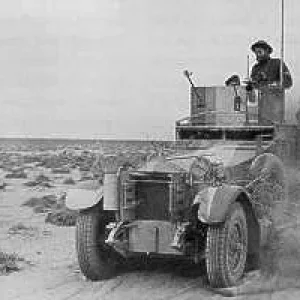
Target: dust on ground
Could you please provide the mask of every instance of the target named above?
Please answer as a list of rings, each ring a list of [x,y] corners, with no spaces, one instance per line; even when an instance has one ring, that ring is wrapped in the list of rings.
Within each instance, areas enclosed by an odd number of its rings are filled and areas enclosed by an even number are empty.
[[[8,265],[2,264],[6,269],[0,273],[1,300],[23,299],[49,299],[53,300],[76,299],[220,299],[229,296],[234,296],[238,299],[277,299],[300,299],[300,293],[300,246],[300,231],[298,227],[289,226],[276,232],[276,246],[267,250],[262,262],[266,268],[273,267],[268,276],[262,276],[260,272],[249,273],[245,278],[242,286],[223,291],[210,290],[206,285],[203,266],[192,266],[181,263],[155,261],[138,263],[134,262],[125,270],[112,279],[99,282],[87,281],[79,271],[75,250],[75,240],[74,215],[64,208],[64,197],[66,190],[78,186],[88,180],[94,179],[101,180],[101,171],[90,173],[95,156],[93,151],[86,151],[78,144],[68,148],[59,145],[50,150],[45,146],[31,149],[19,147],[1,151],[0,170],[1,181],[0,188],[0,252],[10,258]],[[289,185],[289,204],[286,213],[291,224],[295,224],[299,221],[300,211],[300,171],[288,169]],[[155,150],[149,150],[149,145],[144,146],[143,150],[140,146],[131,146],[127,153],[139,151],[138,162],[143,161],[150,152],[152,156]]]

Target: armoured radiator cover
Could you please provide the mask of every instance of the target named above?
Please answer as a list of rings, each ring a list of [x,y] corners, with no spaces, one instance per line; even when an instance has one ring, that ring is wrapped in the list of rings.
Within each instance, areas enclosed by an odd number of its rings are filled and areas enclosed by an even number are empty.
[[[186,182],[187,178],[185,174],[178,173],[176,174],[152,175],[148,174],[144,176],[132,178],[123,185],[124,192],[123,211],[129,209],[132,213],[130,219],[145,220],[162,220],[183,221],[186,217],[188,211],[190,207],[193,196],[190,186]]]
[[[170,199],[170,189],[168,183],[154,182],[136,182],[136,196],[139,204],[136,208],[136,218],[146,220],[168,220],[170,217],[169,207]]]

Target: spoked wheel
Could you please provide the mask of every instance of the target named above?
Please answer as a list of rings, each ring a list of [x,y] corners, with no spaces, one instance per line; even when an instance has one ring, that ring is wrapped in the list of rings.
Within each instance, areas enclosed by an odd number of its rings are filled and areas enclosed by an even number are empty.
[[[206,254],[206,264],[207,274],[209,282],[212,287],[227,287],[235,285],[242,276],[244,272],[246,264],[248,244],[247,225],[246,216],[243,208],[241,204],[236,202],[231,205],[227,216],[225,222],[219,225],[209,226],[207,233]]]
[[[243,233],[243,228],[240,223],[236,220],[229,234],[228,258],[229,262],[229,267],[232,272],[232,273],[236,274],[240,269],[240,265],[242,261],[243,263],[243,257],[245,253],[245,244],[243,238],[244,238]]]

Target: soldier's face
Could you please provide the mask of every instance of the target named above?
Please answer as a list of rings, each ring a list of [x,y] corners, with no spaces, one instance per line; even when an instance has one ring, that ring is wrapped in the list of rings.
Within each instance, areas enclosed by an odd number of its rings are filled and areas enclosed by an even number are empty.
[[[256,56],[257,61],[261,61],[265,60],[269,58],[269,53],[265,48],[261,48],[257,47],[258,48],[255,48],[254,52]]]

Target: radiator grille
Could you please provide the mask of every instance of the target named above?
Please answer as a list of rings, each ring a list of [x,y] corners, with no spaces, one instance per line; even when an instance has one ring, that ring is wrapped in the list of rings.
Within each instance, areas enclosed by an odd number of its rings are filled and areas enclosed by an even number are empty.
[[[187,210],[191,207],[192,195],[191,190],[186,181],[186,175],[177,173],[178,174],[164,175],[160,174],[155,176],[151,174],[137,176],[137,175],[133,176],[123,184],[124,195],[123,199],[123,209],[131,209],[134,213],[135,219],[148,220],[168,220],[173,219],[177,220],[185,217]]]

